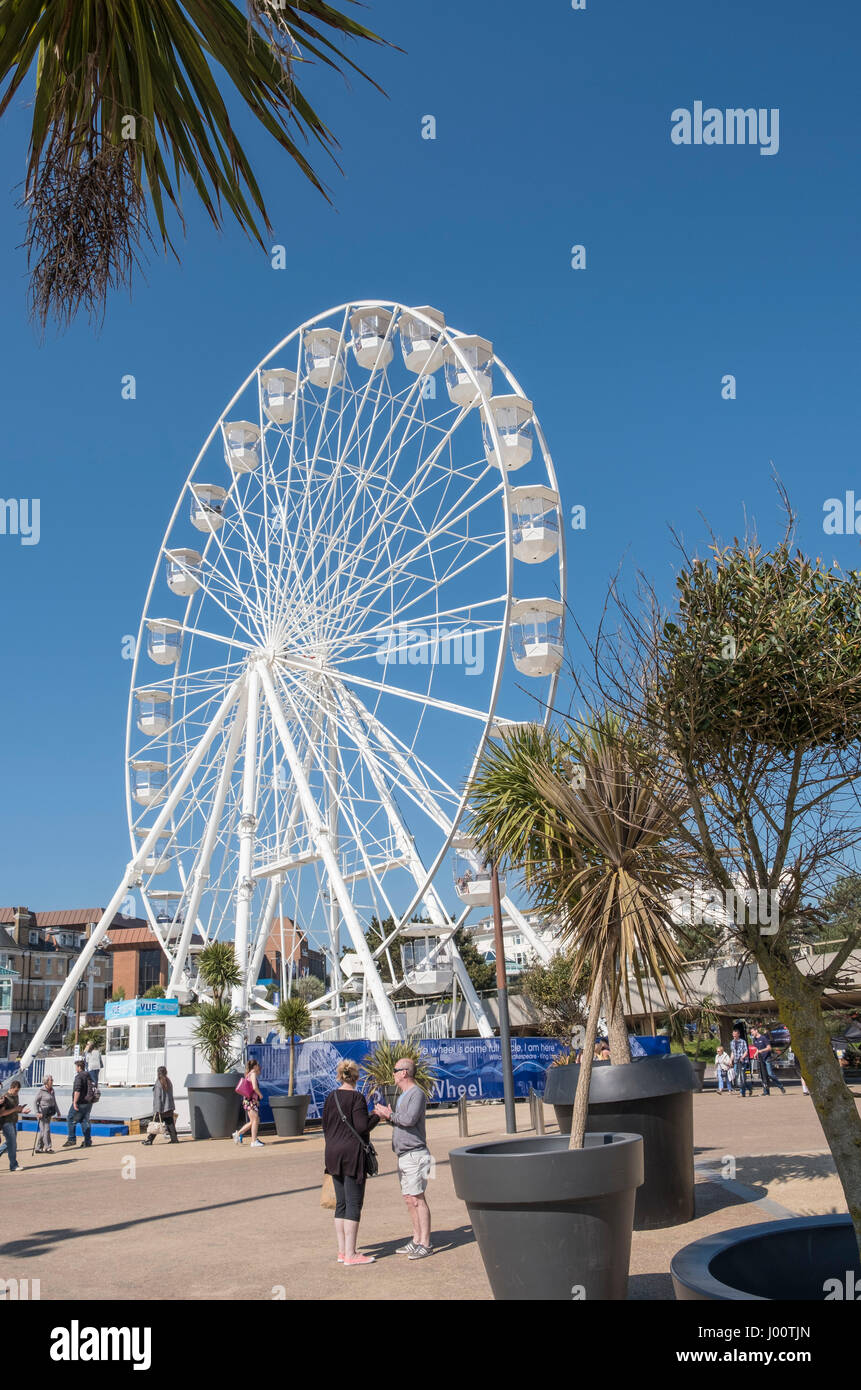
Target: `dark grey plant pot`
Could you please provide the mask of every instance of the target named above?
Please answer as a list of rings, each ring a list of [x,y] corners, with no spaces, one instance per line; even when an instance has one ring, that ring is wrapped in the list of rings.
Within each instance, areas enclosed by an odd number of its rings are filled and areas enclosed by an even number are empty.
[[[677,1301],[770,1301],[774,1300],[825,1301],[827,1291],[835,1298],[847,1298],[847,1283],[854,1299],[861,1276],[861,1264],[852,1221],[848,1215],[827,1215],[768,1222],[735,1229],[693,1242],[674,1255],[670,1268]],[[827,1280],[838,1280],[837,1286],[826,1289]]]
[[[695,1061],[688,1059],[695,1076],[697,1084],[695,1089],[699,1092],[703,1092],[707,1063],[704,1061]]]
[[[237,1127],[237,1123],[241,1110],[241,1100],[235,1089],[243,1075],[237,1071],[223,1074],[207,1073],[188,1074],[185,1083],[188,1092],[189,1112],[193,1139],[217,1139],[229,1137]]]
[[[584,1149],[569,1150],[564,1136],[544,1136],[473,1145],[453,1150],[449,1154],[456,1195],[465,1202],[495,1300],[505,1301],[625,1300],[636,1189],[643,1180],[643,1145],[640,1136],[624,1133],[587,1135]]]
[[[655,1058],[647,1058],[616,1067],[608,1063],[593,1064],[586,1132],[622,1131],[640,1134],[644,1141],[644,1183],[637,1193],[634,1230],[656,1229],[688,1222],[694,1218],[694,1169],[692,1092],[697,1088],[695,1075],[689,1059],[681,1054]],[[574,1101],[581,1066],[571,1065],[547,1069],[544,1100],[553,1105],[561,1133],[570,1135]]]
[[[272,1110],[276,1134],[281,1137],[298,1137],[303,1135],[307,1112],[311,1098],[310,1093],[290,1096],[282,1095],[270,1095],[268,1099]]]

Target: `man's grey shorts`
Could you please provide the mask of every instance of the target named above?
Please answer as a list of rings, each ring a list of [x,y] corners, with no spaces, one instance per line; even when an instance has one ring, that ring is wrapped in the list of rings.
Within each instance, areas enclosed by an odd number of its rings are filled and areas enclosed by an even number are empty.
[[[426,1149],[409,1150],[398,1155],[398,1171],[402,1195],[407,1196],[415,1196],[422,1195],[426,1189],[430,1174],[431,1164],[431,1153]]]

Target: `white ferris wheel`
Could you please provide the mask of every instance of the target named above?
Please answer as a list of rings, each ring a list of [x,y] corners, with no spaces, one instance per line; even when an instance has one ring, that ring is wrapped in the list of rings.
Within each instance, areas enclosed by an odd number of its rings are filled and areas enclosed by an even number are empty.
[[[436,309],[370,301],[345,304],[304,323],[278,344],[244,381],[211,431],[179,494],[157,559],[140,624],[127,721],[126,794],[132,859],[88,947],[94,949],[130,888],[135,890],[170,963],[169,995],[197,993],[195,958],[203,943],[232,939],[245,977],[233,1000],[241,1015],[266,1006],[254,989],[273,922],[290,922],[330,962],[327,992],[311,1009],[342,1019],[357,981],[385,1037],[401,1036],[392,995],[442,993],[455,977],[483,1035],[493,1032],[452,940],[456,927],[490,899],[487,869],[459,830],[473,769],[486,742],[535,694],[550,707],[563,651],[564,537],[555,472],[533,406],[487,340],[451,330]],[[509,898],[502,905],[544,959],[549,950]],[[373,917],[394,927],[370,948],[365,933]]]

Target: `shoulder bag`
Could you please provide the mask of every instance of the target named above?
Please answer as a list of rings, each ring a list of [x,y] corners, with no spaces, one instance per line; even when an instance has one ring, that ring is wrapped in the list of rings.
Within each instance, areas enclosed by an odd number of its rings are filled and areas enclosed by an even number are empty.
[[[346,1118],[342,1110],[337,1089],[333,1092],[341,1120],[346,1124],[361,1146],[365,1159],[365,1175],[370,1178],[376,1176],[379,1171],[379,1161],[377,1152],[372,1142],[364,1140]]]

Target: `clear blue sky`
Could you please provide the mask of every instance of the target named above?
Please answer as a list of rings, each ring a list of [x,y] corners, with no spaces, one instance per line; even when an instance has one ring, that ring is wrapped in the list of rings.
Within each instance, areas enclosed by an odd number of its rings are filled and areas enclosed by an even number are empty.
[[[282,273],[235,229],[217,235],[190,202],[181,266],[155,255],[129,298],[114,296],[100,337],[83,323],[41,345],[26,320],[23,230],[12,190],[23,176],[29,113],[22,100],[2,121],[2,462],[0,496],[41,500],[41,540],[35,547],[0,535],[3,652],[0,901],[45,908],[107,902],[129,853],[123,795],[123,742],[130,667],[121,657],[123,635],[134,633],[165,522],[203,438],[241,380],[271,346],[304,318],[344,300],[376,297],[439,305],[457,327],[489,337],[535,401],[556,463],[565,506],[586,505],[587,530],[569,534],[569,598],[586,627],[594,625],[608,578],[624,555],[629,572],[642,565],[669,597],[674,559],[669,523],[694,547],[707,539],[702,516],[727,539],[755,517],[764,540],[781,528],[770,460],[792,492],[804,547],[850,566],[858,563],[858,537],[822,535],[823,501],[861,487],[858,453],[859,206],[857,74],[861,49],[861,11],[843,0],[727,0],[719,6],[680,0],[589,0],[583,13],[561,0],[525,7],[510,0],[371,0],[367,22],[407,51],[361,53],[389,95],[314,70],[305,77],[308,92],[341,139],[344,176],[329,170],[333,208],[309,188],[269,140],[241,120],[288,263]],[[672,110],[712,106],[780,109],[780,150],[770,158],[749,147],[676,147],[670,140]],[[137,400],[121,400],[121,376],[136,376]],[[569,268],[574,243],[586,246],[587,269]],[[421,140],[421,118],[436,116],[437,140]],[[737,378],[737,400],[721,399],[721,377]]]

